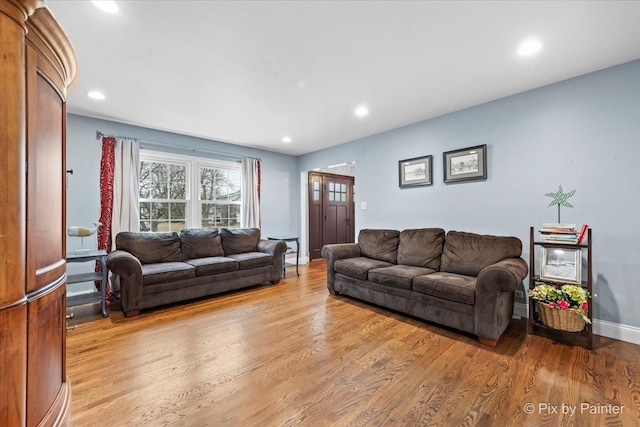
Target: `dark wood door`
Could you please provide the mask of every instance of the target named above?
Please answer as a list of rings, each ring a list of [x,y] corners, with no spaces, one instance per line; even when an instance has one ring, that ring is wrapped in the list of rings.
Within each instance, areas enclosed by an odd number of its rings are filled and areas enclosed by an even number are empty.
[[[353,219],[354,213],[353,191],[354,177],[312,172],[309,176],[309,230],[310,260],[321,258],[321,247],[327,244],[342,243],[349,243],[354,241],[355,224]]]

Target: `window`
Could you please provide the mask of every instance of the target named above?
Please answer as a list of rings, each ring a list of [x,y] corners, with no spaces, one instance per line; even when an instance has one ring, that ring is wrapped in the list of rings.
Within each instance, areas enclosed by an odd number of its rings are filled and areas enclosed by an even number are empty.
[[[140,161],[140,231],[178,231],[185,227],[186,223],[187,201],[187,178],[188,164],[174,163],[155,161]]]
[[[241,171],[237,170],[221,169],[203,165],[199,167],[200,185],[200,227],[204,228],[213,227],[219,227],[236,228],[240,227],[241,211]]]
[[[179,231],[184,228],[205,228],[218,227],[237,228],[241,226],[241,167],[239,163],[203,158],[185,156],[142,150],[140,156],[140,231]]]
[[[347,188],[346,184],[335,183],[333,182],[329,182],[329,196],[328,194],[329,201],[343,202],[347,202]]]

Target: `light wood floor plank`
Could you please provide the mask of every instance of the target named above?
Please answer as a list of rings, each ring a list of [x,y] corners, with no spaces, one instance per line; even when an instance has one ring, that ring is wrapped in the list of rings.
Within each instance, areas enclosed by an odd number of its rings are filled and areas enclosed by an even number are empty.
[[[640,417],[640,346],[595,336],[594,351],[536,336],[526,336],[526,322],[515,319],[495,349],[480,345],[474,337],[345,297],[331,297],[326,290],[326,271],[322,260],[301,268],[300,278],[290,271],[279,285],[262,286],[194,302],[153,310],[128,320],[115,309],[106,320],[96,317],[79,324],[77,330],[69,333],[67,340],[67,372],[72,384],[72,420],[74,426],[346,426],[374,425],[397,426],[490,425],[537,426],[541,425],[636,426]],[[624,405],[619,414],[605,413],[608,405]],[[533,414],[524,410],[526,404],[533,404]],[[561,412],[573,408],[574,414]]]

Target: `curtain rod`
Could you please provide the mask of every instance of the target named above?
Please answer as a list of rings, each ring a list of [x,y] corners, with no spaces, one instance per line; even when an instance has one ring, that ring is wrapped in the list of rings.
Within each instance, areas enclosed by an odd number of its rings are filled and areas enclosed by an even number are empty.
[[[262,159],[258,157],[245,156],[234,154],[214,150],[195,148],[190,148],[182,147],[167,143],[149,140],[145,139],[133,138],[127,136],[108,134],[106,134],[96,129],[96,140],[101,140],[103,136],[118,138],[123,138],[145,143],[148,144],[158,146],[174,148],[184,148],[193,152],[201,152],[220,155],[231,158],[240,159],[252,159],[261,161]]]

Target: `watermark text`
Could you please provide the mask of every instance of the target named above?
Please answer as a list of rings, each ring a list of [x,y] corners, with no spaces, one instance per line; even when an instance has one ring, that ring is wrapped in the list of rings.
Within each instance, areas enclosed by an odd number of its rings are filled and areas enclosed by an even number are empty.
[[[536,403],[528,402],[523,405],[523,410],[526,414],[563,415],[573,416],[577,414],[584,415],[591,415],[606,414],[619,415],[623,413],[625,405],[607,404],[583,402],[576,404],[561,403],[557,404],[549,402],[540,402]]]

